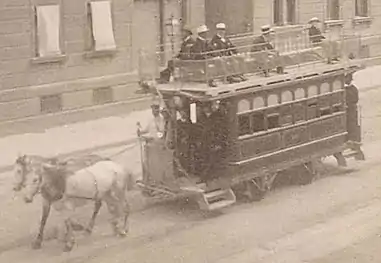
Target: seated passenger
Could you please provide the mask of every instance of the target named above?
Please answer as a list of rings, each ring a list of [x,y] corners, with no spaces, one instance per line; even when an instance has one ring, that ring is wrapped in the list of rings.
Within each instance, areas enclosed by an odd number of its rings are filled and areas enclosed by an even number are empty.
[[[199,126],[201,130],[201,137],[202,141],[199,146],[198,150],[200,157],[201,163],[200,176],[202,181],[206,182],[211,179],[216,175],[220,176],[223,171],[223,165],[224,155],[226,148],[227,136],[223,127],[223,123],[225,123],[226,118],[224,118],[222,113],[219,108],[218,103],[213,105],[210,103],[206,103],[202,108],[202,112],[199,121]]]
[[[337,61],[339,60],[338,55],[338,49],[337,44],[336,42],[327,40],[326,38],[318,27],[319,22],[321,21],[316,17],[314,17],[309,20],[310,27],[308,29],[308,35],[313,47],[320,46],[323,48],[324,55],[325,55],[328,61],[328,63],[332,63],[332,61]]]
[[[226,37],[226,25],[223,23],[218,23],[216,26],[216,33],[212,38],[210,45],[212,46],[213,52],[213,56],[221,57],[226,56],[230,56],[238,53],[235,47],[228,37]],[[242,74],[238,75],[232,76],[227,76],[227,81],[231,83],[234,83],[246,80]]]
[[[183,60],[188,60],[192,59],[191,54],[191,48],[195,42],[195,41],[192,37],[192,31],[189,27],[185,26],[184,26],[182,30],[184,37],[183,36],[183,41],[181,45],[180,50],[178,54],[175,58]],[[160,77],[159,82],[164,83],[170,82],[170,78],[173,73],[174,69],[173,61],[171,60],[169,61],[166,69],[160,72]]]
[[[212,54],[209,52],[213,50],[212,49],[209,42],[208,42],[206,38],[209,31],[209,30],[206,25],[202,25],[197,29],[197,33],[198,35],[194,44],[191,49],[192,58],[195,60],[204,60],[212,57]],[[215,87],[217,86],[213,79],[209,80],[208,81],[208,85],[211,87]]]
[[[144,129],[138,129],[138,136],[144,135],[143,137],[150,140],[154,140],[157,141],[164,138],[165,128],[165,121],[163,116],[161,115],[160,110],[160,105],[158,102],[154,101],[151,106],[152,112],[153,117],[148,124]]]
[[[266,25],[261,28],[262,34],[254,39],[253,44],[251,51],[251,52],[255,53],[256,52],[267,51],[272,58],[272,60],[276,60],[277,57],[278,59],[279,53],[275,49],[271,43],[272,35],[273,31],[270,26]],[[276,66],[277,73],[282,74],[284,73],[284,68],[281,66]],[[269,76],[269,68],[267,68],[263,70],[265,76]]]

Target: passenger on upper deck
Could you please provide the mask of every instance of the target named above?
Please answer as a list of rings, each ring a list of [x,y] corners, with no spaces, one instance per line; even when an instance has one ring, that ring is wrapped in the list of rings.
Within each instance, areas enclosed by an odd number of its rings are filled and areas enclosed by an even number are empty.
[[[179,53],[175,58],[183,60],[188,60],[192,59],[191,53],[191,49],[195,41],[192,37],[192,31],[188,26],[184,26],[182,30],[184,37],[183,36],[183,41],[181,45]],[[170,78],[173,73],[174,69],[173,60],[169,60],[171,61],[168,61],[167,68],[164,70],[160,72],[160,77],[159,82],[164,83],[165,83],[169,82]]]
[[[206,38],[209,31],[209,30],[205,24],[197,28],[197,33],[198,35],[194,44],[191,49],[192,56],[194,60],[204,60],[212,57],[211,53],[212,49],[209,43]],[[207,81],[210,87],[215,87],[217,86],[213,79]]]
[[[277,58],[279,58],[279,52],[275,50],[274,46],[271,43],[272,35],[274,32],[269,25],[266,25],[261,27],[262,34],[254,39],[252,49],[251,47],[251,52],[255,53],[256,52],[265,51],[269,52],[272,61],[275,65],[277,72],[277,73],[282,74],[284,73],[284,67],[280,66]],[[270,68],[269,69],[267,65],[266,67],[263,71],[266,77],[267,75],[268,77]],[[265,64],[270,64],[266,62]]]
[[[310,27],[308,29],[308,34],[313,47],[321,46],[327,59],[329,64],[333,61],[339,61],[338,54],[339,56],[338,47],[336,42],[327,40],[326,38],[318,27],[319,22],[321,21],[316,17],[314,17],[309,20]]]
[[[216,33],[212,38],[210,45],[212,46],[213,50],[213,56],[220,57],[226,56],[230,56],[238,53],[236,48],[230,40],[230,39],[226,37],[226,25],[223,23],[218,23],[216,26]],[[227,81],[231,83],[234,83],[246,80],[243,75],[237,75],[233,76],[229,76],[227,77]]]

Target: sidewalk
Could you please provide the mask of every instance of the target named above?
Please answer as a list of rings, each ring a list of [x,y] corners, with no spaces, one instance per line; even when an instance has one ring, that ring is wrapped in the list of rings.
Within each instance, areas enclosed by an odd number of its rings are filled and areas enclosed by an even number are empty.
[[[95,148],[113,144],[133,142],[136,138],[136,122],[140,121],[143,126],[146,124],[151,116],[150,109],[143,111],[133,112],[125,116],[111,117],[57,127],[45,130],[45,133],[31,133],[14,135],[0,138],[0,151],[1,155],[0,162],[0,172],[11,169],[13,164],[19,153],[24,154],[30,154],[46,156],[64,155],[79,151],[87,150],[90,152]],[[369,68],[355,74],[355,84],[362,90],[370,89],[374,87],[381,86],[381,66]]]

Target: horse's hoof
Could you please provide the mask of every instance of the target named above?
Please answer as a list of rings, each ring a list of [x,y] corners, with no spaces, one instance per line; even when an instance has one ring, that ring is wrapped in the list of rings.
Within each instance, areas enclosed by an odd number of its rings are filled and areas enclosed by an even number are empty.
[[[41,241],[33,241],[31,245],[32,249],[41,249],[42,246]]]
[[[73,247],[74,247],[74,243],[69,243],[71,244],[65,244],[64,249],[63,247],[63,252],[68,252],[72,251]]]

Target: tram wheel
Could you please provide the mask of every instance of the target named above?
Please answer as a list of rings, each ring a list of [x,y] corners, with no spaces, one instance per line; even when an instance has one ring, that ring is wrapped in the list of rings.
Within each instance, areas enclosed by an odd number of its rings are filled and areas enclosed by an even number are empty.
[[[262,179],[261,178],[257,178],[245,182],[245,195],[249,201],[253,202],[254,201],[261,201],[264,197],[267,191],[261,187],[262,181]]]
[[[312,161],[305,163],[297,167],[299,169],[296,169],[297,171],[296,179],[298,184],[301,185],[306,185],[310,184],[317,178],[318,174],[316,167],[316,164]]]

